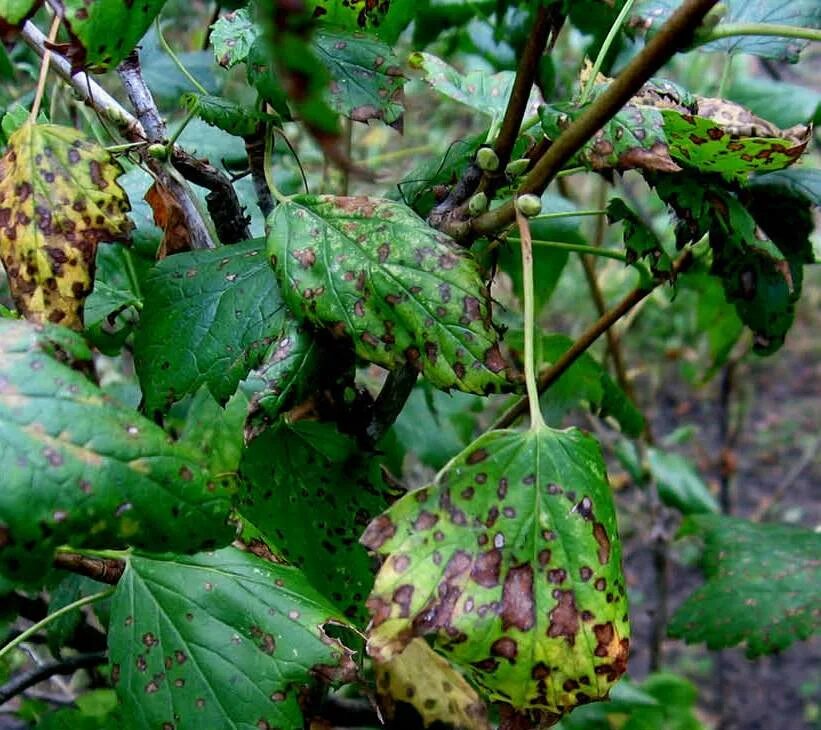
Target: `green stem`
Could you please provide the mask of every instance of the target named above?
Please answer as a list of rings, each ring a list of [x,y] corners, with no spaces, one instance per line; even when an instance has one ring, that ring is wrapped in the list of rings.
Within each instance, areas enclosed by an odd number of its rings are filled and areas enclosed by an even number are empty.
[[[173,134],[166,145],[169,152],[170,153],[183,131],[196,115],[196,111],[190,110],[187,115]]]
[[[169,55],[176,66],[189,82],[203,95],[208,95],[208,91],[200,83],[188,70],[179,59],[165,38],[161,30],[160,17],[158,16],[155,22],[156,30],[160,44],[164,51]]]
[[[264,156],[264,173],[266,182],[271,193],[280,204],[288,203],[289,198],[282,193],[277,187],[274,181],[273,174],[273,164],[272,160],[274,135],[269,128],[266,133]]]
[[[530,408],[530,426],[532,430],[537,430],[546,426],[541,411],[536,376],[534,337],[535,318],[532,241],[528,219],[516,208],[516,220],[520,234],[522,261],[524,300],[524,360],[526,389]]]
[[[807,28],[786,25],[762,23],[719,23],[716,27],[706,33],[698,35],[698,44],[703,45],[721,39],[738,36],[760,36],[796,38],[811,41],[821,41],[821,29]]]
[[[565,218],[589,216],[601,216],[607,214],[607,210],[601,209],[589,209],[591,210],[571,211],[541,214],[530,219],[531,222],[543,220],[549,220]]]
[[[575,166],[577,167],[568,168],[564,170],[559,171],[554,177],[554,179],[557,179],[577,174],[579,173],[588,172],[588,169],[582,166]]]
[[[603,64],[605,58],[617,36],[626,18],[632,7],[634,0],[627,0],[612,25],[598,53],[590,73],[589,77],[580,97],[579,104],[585,104],[595,84],[596,78]]]
[[[727,54],[723,67],[717,94],[719,98],[724,98],[726,89],[730,81],[732,70],[732,63],[734,56],[730,54]]]
[[[65,614],[86,605],[106,598],[114,592],[115,588],[110,588],[98,593],[83,597],[63,607],[48,615],[24,631],[0,649],[0,660],[13,649],[38,632],[51,622]]]
[[[585,254],[622,261],[626,263],[626,255],[621,252],[580,244],[575,244],[566,242],[535,239],[531,241],[533,245],[576,252],[581,254]],[[510,236],[507,238],[512,241],[518,241],[520,237]]]

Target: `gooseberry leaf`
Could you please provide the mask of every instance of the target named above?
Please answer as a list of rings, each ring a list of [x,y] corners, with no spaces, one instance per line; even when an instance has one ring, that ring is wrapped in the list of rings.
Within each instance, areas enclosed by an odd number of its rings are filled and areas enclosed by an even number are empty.
[[[437,723],[464,730],[490,730],[486,708],[476,691],[452,665],[430,648],[423,639],[416,638],[411,641],[402,653],[383,664],[375,664],[376,684],[381,706],[389,720],[395,718],[397,706],[403,703],[411,704],[419,713],[425,727]]]
[[[109,639],[112,679],[126,716],[137,719],[138,728],[290,728],[303,727],[299,695],[322,681],[336,683],[354,678],[355,672],[350,650],[324,632],[328,624],[346,624],[342,616],[310,586],[297,569],[274,564],[232,547],[212,553],[162,558],[131,555],[113,598]]]
[[[165,4],[166,0],[144,0],[137,2],[130,0],[64,0],[65,11],[63,21],[72,38],[72,42],[65,50],[65,54],[71,61],[75,69],[86,69],[96,72],[103,72],[115,67],[128,56],[146,32]]]
[[[66,361],[88,370],[92,355],[79,335],[54,325],[34,326],[24,321],[0,319],[0,466],[4,474],[4,486],[0,493],[0,570],[15,579],[35,580],[48,570],[53,549],[65,543],[77,548],[116,548],[131,545],[152,550],[192,551],[230,542],[234,530],[226,524],[230,508],[230,483],[212,481],[197,451],[172,442],[158,426],[112,400],[80,372],[65,365]]]
[[[362,197],[298,196],[277,207],[271,218],[267,249],[280,281],[282,294],[289,307],[314,324],[328,328],[337,336],[351,339],[358,356],[391,370],[408,363],[419,369],[436,387],[482,394],[511,387],[511,377],[490,318],[490,299],[472,257],[451,239],[427,225],[406,206],[387,200]]]
[[[238,508],[277,549],[284,558],[302,570],[306,578],[349,618],[365,625],[364,600],[373,584],[371,561],[366,551],[358,542],[358,538],[371,519],[389,504],[392,493],[382,479],[379,460],[362,453],[351,438],[339,432],[333,424],[316,422],[297,422],[291,426],[281,421],[251,442],[244,452],[240,468],[244,485]]]
[[[123,171],[104,148],[86,139],[82,133],[72,128],[48,124],[33,124],[28,122],[11,135],[6,153],[0,162],[0,253],[18,311],[29,319],[41,322],[50,321],[81,330],[83,303],[92,289],[96,248],[101,241],[128,241],[132,225],[127,215],[130,206],[126,195],[115,180]]]
[[[182,97],[181,102],[190,112],[195,114],[206,123],[235,136],[248,136],[255,133],[260,123],[274,121],[276,117],[236,103],[229,100],[224,97],[191,93],[187,93]]]
[[[403,88],[405,80],[399,61],[389,45],[363,35],[324,30],[315,32],[312,43],[319,60],[327,69],[331,77],[329,101],[333,109],[355,121],[366,122],[372,119],[379,119],[390,125],[400,126],[404,111],[403,100]]]
[[[322,352],[315,338],[304,326],[290,320],[280,337],[271,345],[262,365],[251,372],[245,382],[244,389],[253,392],[249,406],[245,428],[245,439],[249,442],[274,422],[289,407],[308,397],[315,388],[315,381],[321,365]]]
[[[601,128],[576,156],[575,161],[593,170],[618,170],[639,169],[653,171],[676,172],[681,167],[671,158],[664,127],[664,121],[660,111],[651,107],[627,104]],[[554,140],[577,118],[588,108],[589,104],[581,105],[569,103],[540,106],[539,112],[542,128],[547,137]]]
[[[651,447],[647,452],[649,469],[656,482],[660,499],[667,505],[679,510],[685,515],[700,513],[715,513],[719,511],[719,504],[690,462],[679,454],[669,453],[657,448]]]
[[[412,0],[388,0],[388,2],[351,2],[347,0],[306,0],[305,4],[322,26],[336,26],[347,31],[364,31],[392,44],[396,42],[401,32],[415,16],[419,6]]]
[[[204,383],[218,402],[223,403],[234,393],[240,380],[254,367],[261,363],[265,352],[284,327],[287,315],[275,279],[265,259],[261,240],[253,240],[212,250],[186,252],[164,258],[147,276],[143,287],[144,305],[134,347],[136,367],[145,398],[145,407],[148,414],[165,410],[175,401],[195,392]]]
[[[515,73],[511,71],[504,71],[494,74],[489,74],[483,71],[473,71],[463,74],[433,54],[417,51],[410,56],[410,66],[423,72],[428,83],[439,93],[497,121],[503,118],[515,79]],[[526,116],[533,116],[537,111],[542,100],[539,91],[534,87],[531,92],[526,110]]]
[[[252,47],[260,34],[259,28],[254,22],[248,8],[240,8],[220,17],[211,27],[210,41],[212,45],[217,63],[224,68],[229,69],[238,64],[246,61]]]
[[[681,534],[698,534],[704,537],[703,567],[706,583],[685,600],[673,616],[669,625],[669,636],[684,639],[689,643],[706,642],[710,649],[726,648],[744,643],[749,658],[785,649],[795,641],[806,639],[821,628],[818,611],[821,600],[821,567],[817,558],[821,550],[821,535],[811,530],[780,524],[757,524],[741,519],[715,515],[696,515],[687,520]]]
[[[434,635],[436,647],[454,663],[467,671],[488,696],[521,712],[539,714],[542,720],[554,720],[579,704],[603,698],[625,669],[629,644],[625,585],[613,502],[597,442],[577,429],[560,431],[545,427],[527,432],[491,431],[478,438],[440,472],[432,485],[407,494],[370,524],[361,542],[385,558],[367,605],[372,615],[367,651],[378,661],[390,661],[414,636]]]
[[[669,275],[672,269],[672,260],[664,249],[658,236],[621,198],[612,198],[607,204],[607,217],[610,223],[623,222],[623,238],[627,255],[627,261],[632,264],[641,259],[649,258],[651,269],[655,276]]]

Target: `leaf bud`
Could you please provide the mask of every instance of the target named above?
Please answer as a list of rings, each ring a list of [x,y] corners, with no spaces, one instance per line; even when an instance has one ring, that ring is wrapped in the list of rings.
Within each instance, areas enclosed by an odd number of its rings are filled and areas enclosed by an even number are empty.
[[[526,171],[530,164],[530,160],[527,158],[521,158],[509,162],[505,169],[506,174],[514,178],[518,177]]]
[[[169,151],[167,146],[159,143],[149,144],[146,151],[147,151],[148,156],[158,160],[166,160],[168,157]]]
[[[493,172],[498,169],[500,162],[498,156],[492,148],[488,147],[483,147],[476,153],[476,162],[480,169],[486,172]]]
[[[516,205],[519,211],[526,217],[532,217],[538,215],[542,209],[542,204],[539,196],[532,194],[525,194],[516,198]]]
[[[473,195],[468,202],[468,211],[471,216],[476,216],[486,211],[488,207],[488,200],[487,196],[484,192],[480,192]]]

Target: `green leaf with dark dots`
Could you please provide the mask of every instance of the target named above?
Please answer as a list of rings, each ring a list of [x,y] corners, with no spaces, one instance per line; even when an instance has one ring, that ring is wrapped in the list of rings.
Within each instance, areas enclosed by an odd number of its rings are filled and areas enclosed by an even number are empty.
[[[362,31],[375,36],[391,44],[396,42],[401,32],[414,17],[418,9],[418,3],[413,0],[384,0],[377,2],[370,0],[366,2],[343,0],[306,0],[306,7],[312,11],[312,16],[323,26],[333,26],[350,31]]]
[[[323,30],[314,34],[312,44],[319,60],[327,69],[331,77],[330,90],[330,103],[333,109],[355,121],[366,122],[372,119],[379,119],[390,125],[400,125],[404,111],[403,100],[403,87],[406,80],[398,60],[391,47],[377,40],[358,34]]]
[[[392,370],[409,362],[437,387],[481,394],[510,388],[513,377],[501,352],[491,318],[489,293],[470,254],[445,235],[428,226],[406,206],[388,200],[360,197],[298,196],[277,207],[270,219],[268,251],[279,278],[283,295],[290,308],[317,325],[326,327],[339,337],[351,338],[358,356]]]
[[[807,639],[821,629],[821,619],[818,608],[821,604],[821,534],[811,530],[780,524],[759,524],[740,519],[716,515],[696,515],[687,520],[681,534],[698,534],[704,537],[703,567],[706,583],[686,599],[673,616],[669,625],[669,636],[684,639],[689,643],[706,642],[710,649],[726,648],[743,643],[750,658],[783,650],[796,641]]]
[[[481,436],[447,465],[431,485],[409,493],[371,523],[361,541],[385,558],[367,605],[373,617],[367,650],[378,661],[389,660],[415,636],[434,635],[436,648],[468,672],[490,698],[511,705],[516,711],[541,714],[543,720],[554,720],[577,705],[603,698],[626,668],[629,640],[626,595],[614,506],[599,446],[591,437],[574,428],[562,431],[546,427],[526,432],[492,431]]]
[[[65,52],[76,69],[83,68],[96,72],[103,72],[115,67],[128,56],[146,32],[165,4],[166,0],[142,0],[138,3],[131,0],[64,0],[65,13],[63,21],[73,39]]]
[[[236,103],[222,97],[192,93],[187,93],[182,97],[181,102],[189,111],[195,114],[208,124],[236,136],[246,136],[254,134],[261,123],[276,120],[276,117]]]
[[[301,695],[323,681],[335,684],[354,679],[355,671],[350,651],[341,642],[326,635],[325,626],[346,623],[342,615],[309,585],[298,569],[274,564],[232,547],[213,553],[164,559],[132,555],[113,597],[109,642],[113,682],[126,716],[134,719],[134,727],[183,730],[227,728],[302,728]]]
[[[251,17],[248,8],[240,8],[221,17],[211,26],[210,42],[213,48],[216,61],[221,66],[228,69],[246,60],[252,47],[260,34],[260,29]]]
[[[227,525],[230,491],[211,479],[197,451],[172,442],[158,426],[110,399],[79,371],[65,365],[66,360],[87,371],[91,366],[91,354],[79,336],[59,326],[36,327],[23,321],[0,319],[0,468],[5,476],[0,496],[0,570],[12,578],[34,581],[48,570],[55,547],[66,544],[76,548],[117,548],[131,545],[152,550],[192,551],[230,542],[234,530]]]
[[[41,0],[0,0],[0,28],[5,29],[9,27],[19,27],[30,17],[34,14],[41,4]]]
[[[322,364],[323,353],[316,339],[306,327],[295,322],[289,322],[279,339],[272,344],[262,365],[250,373],[244,384],[246,391],[253,392],[249,406],[245,428],[245,440],[250,441],[273,423],[286,410],[308,397],[316,388],[316,380]]]
[[[628,263],[634,263],[641,259],[649,258],[651,269],[655,275],[669,274],[672,269],[672,261],[670,257],[665,251],[658,236],[644,221],[619,198],[614,198],[609,201],[607,208],[607,217],[610,223],[623,222],[624,234],[623,234]]]
[[[206,385],[218,402],[223,403],[234,393],[240,380],[253,368],[260,364],[267,349],[284,327],[287,315],[276,281],[265,259],[262,241],[255,240],[207,251],[193,251],[166,257],[148,274],[143,288],[144,306],[135,340],[135,364],[145,398],[145,408],[148,413],[165,410],[174,402]]]
[[[661,112],[653,107],[627,104],[600,129],[573,160],[593,170],[619,170],[638,169],[652,171],[675,172],[681,168],[670,156]],[[538,110],[542,128],[547,137],[554,140],[569,126],[586,111],[590,104],[580,105],[568,102],[541,106]]]
[[[363,604],[373,584],[372,560],[357,540],[369,521],[390,503],[392,492],[383,482],[380,461],[371,454],[362,454],[351,438],[339,432],[332,423],[298,422],[290,426],[280,421],[246,447],[240,469],[245,487],[238,508],[240,513],[249,517],[257,529],[274,544],[285,559],[302,570],[307,580],[351,619],[364,626],[366,613]]]

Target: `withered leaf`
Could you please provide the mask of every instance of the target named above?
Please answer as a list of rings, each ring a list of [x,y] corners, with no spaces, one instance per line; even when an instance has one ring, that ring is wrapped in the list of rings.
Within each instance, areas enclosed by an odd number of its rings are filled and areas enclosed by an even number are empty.
[[[163,239],[157,254],[157,259],[162,259],[169,255],[184,251],[191,250],[191,234],[185,223],[185,215],[180,205],[164,186],[155,181],[147,191],[143,199],[151,206],[155,224],[163,230]]]
[[[26,123],[10,137],[7,154],[0,161],[0,254],[18,310],[31,321],[57,323],[81,330],[83,302],[93,287],[95,252],[99,242],[127,241],[132,225],[126,214],[130,209],[127,196],[115,180],[123,170],[102,147],[88,140],[79,131],[58,125]]]

